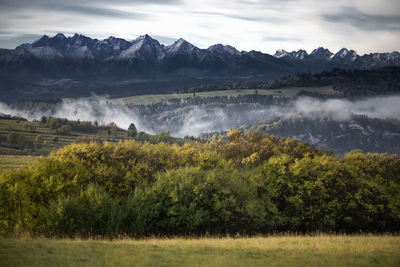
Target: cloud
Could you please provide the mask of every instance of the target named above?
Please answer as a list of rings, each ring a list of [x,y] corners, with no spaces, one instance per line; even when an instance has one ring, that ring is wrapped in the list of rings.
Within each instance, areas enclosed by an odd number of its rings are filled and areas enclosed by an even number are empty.
[[[302,39],[294,37],[275,36],[266,36],[261,40],[268,42],[278,42],[295,41],[301,41]]]
[[[191,12],[194,14],[206,15],[219,16],[234,19],[250,21],[259,22],[265,22],[274,24],[278,24],[284,22],[285,20],[281,18],[270,16],[265,16],[265,17],[253,15],[245,16],[247,15],[234,14],[230,13],[214,12],[200,11]]]
[[[0,33],[0,43],[2,44],[1,48],[10,48],[12,49],[19,45],[23,43],[30,43],[34,40],[40,39],[39,38],[43,35],[35,34],[17,34],[12,32],[2,31]]]
[[[67,0],[69,1],[61,0],[34,0],[36,1],[28,0],[1,0],[0,5],[3,7],[13,8],[18,7],[26,8],[27,7],[31,8],[35,6],[39,8],[48,7],[55,7],[58,5],[64,6],[66,2],[70,5],[74,6],[78,6],[82,5],[83,1],[79,0]],[[161,4],[163,5],[178,4],[182,3],[182,0],[113,0],[112,3],[113,5],[120,4],[141,4],[145,5],[152,4]],[[91,0],[87,1],[84,1],[85,5],[97,6],[100,5],[104,6],[104,4],[109,5],[111,1],[105,0]]]
[[[136,12],[131,12],[114,9],[108,8],[95,7],[85,6],[73,6],[69,5],[63,6],[60,5],[55,7],[56,10],[69,12],[76,13],[86,14],[90,15],[99,16],[113,17],[129,19],[136,19],[134,20],[143,19],[149,16],[148,15],[144,13]]]
[[[400,15],[392,15],[372,14],[368,14],[361,11],[356,8],[352,7],[344,7],[340,13],[332,14],[323,14],[322,17],[325,21],[336,23],[340,23],[349,24],[357,28],[368,31],[400,31]]]
[[[152,38],[154,38],[160,42],[161,43],[165,45],[169,45],[173,43],[178,39],[176,38],[172,38],[167,36],[157,35],[152,35]]]
[[[353,101],[342,99],[321,100],[312,98],[300,98],[285,105],[273,106],[250,105],[206,106],[187,106],[171,110],[165,110],[161,113],[144,114],[136,108],[129,108],[121,103],[110,104],[107,98],[94,96],[89,98],[73,99],[65,99],[57,106],[46,111],[19,110],[0,102],[0,113],[22,116],[30,120],[39,119],[42,115],[66,118],[71,120],[92,121],[97,121],[101,124],[107,124],[114,121],[118,126],[126,129],[133,121],[139,130],[151,133],[157,133],[169,130],[173,136],[178,136],[182,137],[188,135],[197,136],[202,133],[228,130],[261,121],[278,117],[289,118],[308,118],[312,119],[329,118],[338,121],[346,121],[352,119],[352,115],[366,115],[371,118],[390,119],[398,120],[400,116],[400,96],[390,96],[367,98]]]
[[[41,35],[53,32],[73,33],[77,32],[92,36],[99,39],[111,35],[127,39],[146,33],[155,36],[165,36],[159,40],[168,44],[180,37],[189,40],[200,47],[205,48],[216,43],[230,44],[240,50],[257,50],[267,53],[274,53],[277,49],[294,50],[303,49],[310,51],[320,46],[328,47],[334,51],[344,46],[353,48],[360,53],[383,52],[398,50],[400,41],[399,31],[400,27],[398,11],[400,7],[400,0],[328,0],[324,1],[314,0],[204,0],[200,1],[180,0],[84,0],[0,0],[0,30],[24,34]],[[20,44],[20,38],[13,41],[8,39],[4,42],[0,38],[0,47],[14,47]]]

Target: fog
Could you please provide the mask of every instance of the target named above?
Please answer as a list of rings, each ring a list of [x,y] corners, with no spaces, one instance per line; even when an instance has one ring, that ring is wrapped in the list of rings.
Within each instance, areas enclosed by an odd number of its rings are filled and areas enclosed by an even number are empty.
[[[366,115],[371,118],[400,119],[400,96],[371,97],[352,101],[343,99],[336,99],[322,100],[306,97],[292,101],[285,105],[277,106],[264,106],[255,104],[233,105],[211,105],[187,106],[170,110],[164,110],[145,115],[139,108],[129,108],[121,103],[110,103],[108,98],[94,96],[89,98],[73,99],[65,99],[57,105],[45,110],[22,110],[0,102],[0,113],[23,117],[29,120],[40,119],[42,115],[85,121],[95,121],[103,125],[114,122],[120,127],[126,129],[132,121],[139,130],[155,134],[169,129],[172,135],[181,137],[187,135],[197,136],[201,133],[229,130],[243,125],[250,124],[275,117],[310,118],[326,117],[337,120],[348,120],[354,115]]]

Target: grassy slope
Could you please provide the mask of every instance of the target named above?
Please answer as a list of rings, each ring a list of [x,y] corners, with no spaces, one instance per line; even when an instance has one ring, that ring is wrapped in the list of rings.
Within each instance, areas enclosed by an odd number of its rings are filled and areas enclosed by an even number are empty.
[[[52,151],[56,150],[75,141],[78,136],[98,136],[101,141],[105,141],[116,142],[126,137],[126,132],[121,130],[108,135],[107,129],[99,128],[98,133],[91,133],[73,132],[67,135],[59,135],[54,133],[54,130],[44,127],[38,122],[27,122],[15,120],[10,120],[0,119],[0,154],[15,155],[47,155]],[[122,101],[126,103],[143,104],[149,104],[164,101],[173,98],[181,98],[183,102],[187,98],[193,97],[192,93],[186,94],[174,94],[152,95],[133,96],[124,98],[114,99],[114,101]],[[308,88],[297,87],[293,88],[266,90],[258,90],[258,94],[263,95],[268,95],[292,97],[296,95],[301,90],[326,94],[330,94],[334,93],[333,89],[329,86],[324,87]],[[26,140],[32,140],[35,144],[35,137],[39,135],[43,137],[43,144],[39,147],[35,146],[34,151],[30,151],[14,148],[7,143],[7,136],[12,132],[23,135]],[[239,90],[214,91],[206,92],[202,92],[196,93],[196,97],[231,96],[247,95],[256,93],[254,89],[243,89]],[[24,127],[25,124],[30,124],[35,130]],[[54,142],[54,137],[58,137],[58,141]]]
[[[187,98],[193,97],[193,93],[178,94],[174,94],[142,95],[120,98],[114,99],[114,101],[121,101],[125,103],[144,104],[149,104],[161,102],[169,99],[176,98],[181,98],[182,102]],[[295,96],[298,92],[302,91],[314,92],[322,94],[331,94],[335,93],[331,86],[327,86],[323,87],[316,87],[312,88],[302,87],[297,87],[282,89],[274,89],[268,90],[258,89],[258,94],[262,95],[266,95],[281,96],[291,97]],[[255,93],[255,89],[240,89],[238,90],[231,90],[217,91],[201,92],[195,93],[196,97],[232,96],[246,95],[250,95]]]
[[[34,160],[38,158],[37,156],[28,156],[8,155],[0,155],[0,174],[3,170],[7,169],[11,169],[13,170],[22,168],[27,166],[31,164]]]
[[[106,129],[100,128],[98,129],[97,133],[86,133],[73,131],[67,135],[54,134],[54,130],[44,127],[38,122],[27,122],[15,120],[8,120],[0,119],[0,154],[17,155],[47,155],[52,151],[56,150],[75,141],[78,136],[98,136],[101,141],[105,141],[116,142],[122,139],[126,138],[126,131],[122,130],[118,130],[109,134]],[[7,143],[7,135],[12,132],[23,135],[25,139],[33,141],[35,144],[35,137],[40,134],[43,138],[43,143],[40,148],[35,148],[35,151],[28,151],[14,148]],[[33,131],[28,130],[23,126],[28,123],[34,127]],[[58,141],[53,140],[54,137],[58,137]]]
[[[120,240],[116,241],[74,240],[18,239],[0,239],[0,266],[129,266],[242,266],[396,266],[400,266],[400,237],[386,236],[323,236],[282,236],[231,239],[227,238],[178,239]]]

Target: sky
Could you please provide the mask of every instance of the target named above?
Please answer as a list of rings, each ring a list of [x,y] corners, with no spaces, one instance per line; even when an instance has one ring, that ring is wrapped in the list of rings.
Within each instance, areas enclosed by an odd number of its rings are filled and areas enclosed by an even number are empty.
[[[90,0],[86,1],[76,0],[0,0],[0,48],[14,48],[21,43],[32,42],[45,34],[51,36],[60,32],[70,36],[76,33],[83,34],[92,38],[103,39],[113,36],[131,40],[141,35],[147,34],[167,45],[180,38],[184,39],[201,48],[205,48],[218,43],[233,45],[239,50],[256,50],[271,54],[280,48],[288,51],[304,49],[309,52],[318,47],[323,46],[335,52],[344,47],[356,50],[360,55],[373,52],[388,52],[400,50],[400,0],[222,0]]]

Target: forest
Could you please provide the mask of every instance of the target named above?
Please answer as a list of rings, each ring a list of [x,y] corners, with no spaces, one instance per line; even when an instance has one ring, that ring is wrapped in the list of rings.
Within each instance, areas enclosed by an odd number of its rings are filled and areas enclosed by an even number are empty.
[[[227,83],[203,85],[198,87],[186,88],[181,92],[199,92],[221,90],[244,89],[276,89],[292,87],[318,87],[332,85],[333,89],[337,91],[336,97],[355,97],[394,93],[399,93],[400,83],[400,67],[384,67],[386,68],[368,69],[364,69],[360,70],[356,69],[334,69],[330,71],[325,71],[317,73],[302,73],[282,78],[278,80],[268,82],[264,81],[250,81],[231,83]]]
[[[288,232],[293,233],[375,233],[396,232],[400,231],[400,157],[396,155],[365,153],[355,150],[341,157],[296,140],[270,136],[254,131],[243,133],[239,130],[234,130],[221,137],[214,136],[209,142],[195,142],[181,145],[164,143],[152,144],[131,139],[116,144],[95,142],[72,144],[37,160],[28,167],[15,171],[5,171],[0,176],[0,230],[3,235],[22,233],[52,237],[100,237],[109,238],[121,236],[137,237],[156,236],[188,236],[240,234],[245,235],[267,234]]]

